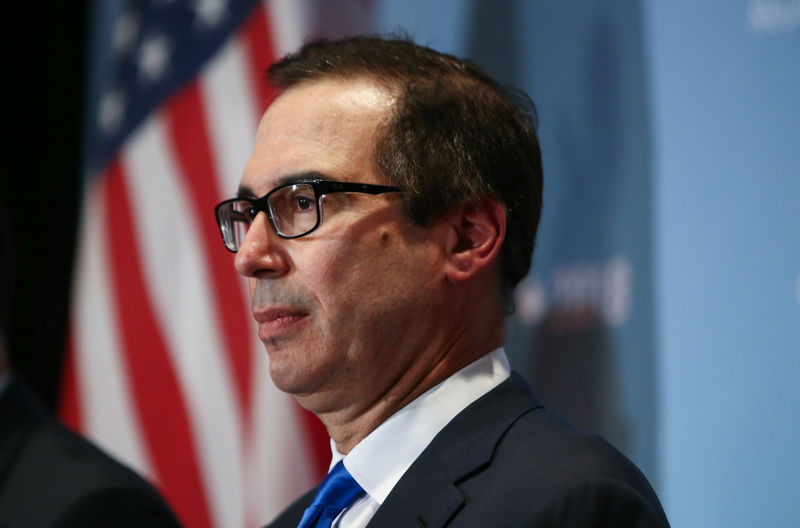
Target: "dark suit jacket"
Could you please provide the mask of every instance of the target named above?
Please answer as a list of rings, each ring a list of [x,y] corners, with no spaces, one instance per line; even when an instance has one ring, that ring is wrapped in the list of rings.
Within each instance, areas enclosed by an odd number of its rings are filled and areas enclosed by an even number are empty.
[[[578,430],[541,405],[520,375],[514,373],[510,378],[462,411],[439,433],[403,476],[373,517],[368,527],[486,528],[555,527],[606,527],[620,528],[669,527],[658,499],[646,479],[631,462],[601,438]],[[294,528],[317,490],[312,490],[296,502],[268,526],[272,528]]]
[[[13,527],[81,527],[118,526],[176,527],[180,525],[158,493],[139,476],[107,455],[87,441],[69,431],[47,416],[21,382],[12,380],[0,396],[0,528]]]

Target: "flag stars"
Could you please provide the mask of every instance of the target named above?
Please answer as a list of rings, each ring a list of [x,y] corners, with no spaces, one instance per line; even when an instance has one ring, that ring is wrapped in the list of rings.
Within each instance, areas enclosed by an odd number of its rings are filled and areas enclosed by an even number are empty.
[[[200,25],[207,29],[212,28],[220,24],[227,12],[227,0],[197,0],[194,7],[196,18],[195,23]]]
[[[113,36],[113,45],[114,49],[118,54],[123,55],[128,53],[134,48],[139,31],[140,23],[138,14],[134,12],[129,12],[119,17],[114,25]]]
[[[112,134],[117,130],[122,120],[125,110],[125,97],[119,90],[114,90],[105,94],[102,98],[100,102],[98,114],[98,120],[100,128],[105,134]]]
[[[142,42],[138,56],[138,66],[140,76],[152,82],[159,80],[163,75],[169,62],[169,57],[171,52],[169,40],[163,35],[156,35],[147,38]]]

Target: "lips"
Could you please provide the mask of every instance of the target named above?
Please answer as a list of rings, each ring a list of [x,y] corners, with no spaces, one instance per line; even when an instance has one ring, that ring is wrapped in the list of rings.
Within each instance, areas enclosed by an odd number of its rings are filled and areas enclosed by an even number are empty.
[[[270,308],[254,308],[253,313],[254,318],[259,324],[259,338],[263,340],[268,339],[273,339],[284,336],[290,332],[294,327],[308,316],[308,312],[302,310],[286,307],[274,307]]]
[[[272,308],[254,308],[253,313],[255,320],[260,323],[274,322],[283,318],[301,317],[307,315],[307,312],[302,310],[290,308],[278,307]]]

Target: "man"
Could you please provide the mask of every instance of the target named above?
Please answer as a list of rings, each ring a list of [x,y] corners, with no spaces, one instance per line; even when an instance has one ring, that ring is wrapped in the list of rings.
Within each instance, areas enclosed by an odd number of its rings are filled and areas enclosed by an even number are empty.
[[[8,368],[3,337],[7,310],[11,299],[10,246],[7,242],[2,207],[0,207],[0,527],[42,528],[47,527],[180,527],[167,505],[154,489],[139,476],[110,457],[84,439],[70,432],[48,416],[22,382],[12,376]]]
[[[322,486],[299,499],[269,526],[409,527],[668,526],[661,505],[644,477],[628,460],[599,438],[576,430],[540,404],[519,374],[511,374],[503,349],[504,323],[514,286],[528,273],[541,206],[542,168],[532,109],[528,112],[521,96],[511,96],[482,71],[466,62],[404,41],[361,37],[335,42],[314,42],[273,65],[267,73],[279,94],[261,120],[254,152],[244,171],[238,198],[219,204],[216,213],[226,247],[235,252],[235,269],[249,280],[253,314],[269,358],[272,381],[320,418],[330,435],[333,454],[332,469]]]

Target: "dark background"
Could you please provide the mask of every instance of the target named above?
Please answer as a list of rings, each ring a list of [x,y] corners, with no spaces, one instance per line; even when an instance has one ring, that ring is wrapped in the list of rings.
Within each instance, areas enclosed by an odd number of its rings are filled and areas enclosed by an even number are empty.
[[[0,179],[0,200],[5,208],[13,242],[13,294],[6,339],[12,368],[30,384],[51,411],[55,407],[66,335],[68,306],[80,197],[81,175],[81,135],[88,28],[88,2],[71,1],[42,4],[33,2],[17,4],[3,16],[3,62],[5,95],[1,97],[3,107],[2,172]]]

